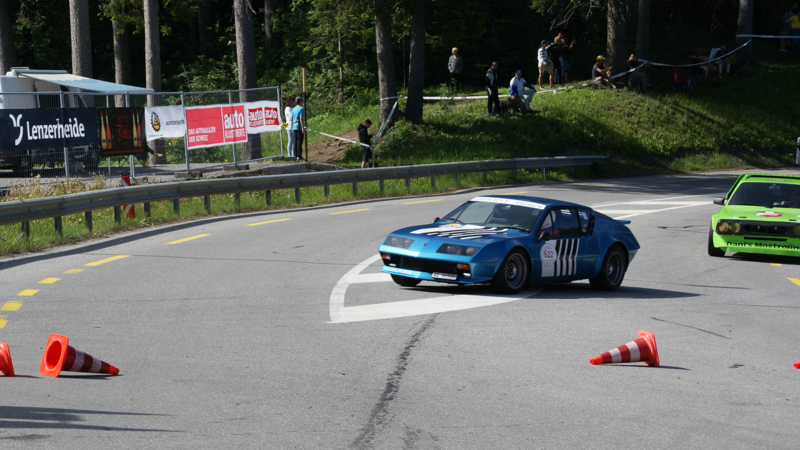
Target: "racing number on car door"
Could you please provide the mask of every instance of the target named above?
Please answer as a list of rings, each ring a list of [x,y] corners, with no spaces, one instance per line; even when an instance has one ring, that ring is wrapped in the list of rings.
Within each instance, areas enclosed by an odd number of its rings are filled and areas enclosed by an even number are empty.
[[[537,234],[544,242],[540,249],[541,273],[542,278],[566,277],[574,278],[579,274],[579,255],[581,251],[581,245],[585,246],[585,237],[589,231],[590,216],[588,212],[580,211],[573,208],[552,208],[544,219]]]

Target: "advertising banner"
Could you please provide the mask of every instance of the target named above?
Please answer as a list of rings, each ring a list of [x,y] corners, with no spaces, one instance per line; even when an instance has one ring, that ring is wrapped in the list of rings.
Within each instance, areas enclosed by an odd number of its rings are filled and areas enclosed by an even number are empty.
[[[182,106],[162,106],[160,107],[145,107],[145,135],[148,142],[163,138],[184,138],[186,130],[184,114]]]
[[[144,108],[99,108],[97,125],[99,129],[100,151],[100,157],[139,154],[147,151],[141,124],[144,113]]]
[[[279,102],[275,101],[258,101],[245,103],[247,123],[247,134],[259,134],[263,132],[273,132],[281,130],[282,120],[282,116],[279,112],[280,108]]]
[[[247,142],[245,114],[245,104],[234,104],[232,105],[220,105],[186,108],[186,130],[188,139],[187,144],[189,149],[226,145]]]
[[[0,148],[7,150],[18,149],[31,149],[53,147],[80,146],[98,143],[97,112],[93,107],[88,109],[60,109],[38,110],[33,109],[13,110],[0,110]]]

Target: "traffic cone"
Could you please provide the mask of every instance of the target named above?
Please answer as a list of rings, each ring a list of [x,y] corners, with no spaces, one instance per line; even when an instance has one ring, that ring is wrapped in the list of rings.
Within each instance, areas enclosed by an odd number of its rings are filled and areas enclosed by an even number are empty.
[[[796,369],[800,369],[800,361],[798,361],[794,363],[794,368]]]
[[[649,366],[657,367],[660,365],[654,334],[649,331],[639,330],[637,339],[626,344],[594,357],[590,361],[592,365],[597,365],[613,363],[644,362]]]
[[[0,342],[0,374],[11,377],[15,376],[15,374],[9,348],[7,343]]]
[[[69,345],[69,338],[61,335],[51,334],[47,342],[40,368],[40,373],[47,376],[56,377],[63,371],[96,373],[114,375],[119,374],[119,369],[99,359],[95,358],[90,355],[77,350],[73,347]]]

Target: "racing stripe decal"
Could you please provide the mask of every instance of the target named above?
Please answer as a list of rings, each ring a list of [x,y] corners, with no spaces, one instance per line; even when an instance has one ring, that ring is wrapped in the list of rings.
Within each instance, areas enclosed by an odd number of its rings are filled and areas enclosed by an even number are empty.
[[[559,240],[547,242],[541,247],[540,254],[541,268],[542,266],[541,275],[544,278],[549,277],[574,276],[577,272],[577,258],[579,250],[580,239],[559,239]]]

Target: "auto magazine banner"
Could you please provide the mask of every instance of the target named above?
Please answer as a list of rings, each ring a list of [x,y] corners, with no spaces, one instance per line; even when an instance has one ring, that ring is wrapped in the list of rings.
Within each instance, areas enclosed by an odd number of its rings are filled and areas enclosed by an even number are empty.
[[[259,134],[263,132],[270,132],[281,131],[282,120],[282,116],[279,112],[280,108],[279,102],[275,101],[258,101],[245,103],[247,121],[246,126],[247,130],[247,134]]]
[[[192,149],[227,145],[247,142],[245,111],[245,104],[234,104],[230,105],[218,105],[186,108],[186,131],[188,149]]]
[[[149,142],[157,139],[168,138],[184,138],[186,131],[184,111],[182,106],[161,106],[159,107],[146,107],[144,118],[146,140]]]
[[[98,108],[98,114],[97,125],[99,129],[100,157],[139,154],[145,152],[146,146],[141,124],[144,116],[144,108]]]
[[[84,109],[58,109],[38,110],[34,109],[12,110],[0,110],[0,148],[7,150],[18,149],[30,149],[54,147],[80,146],[98,143],[97,112],[93,107]]]

